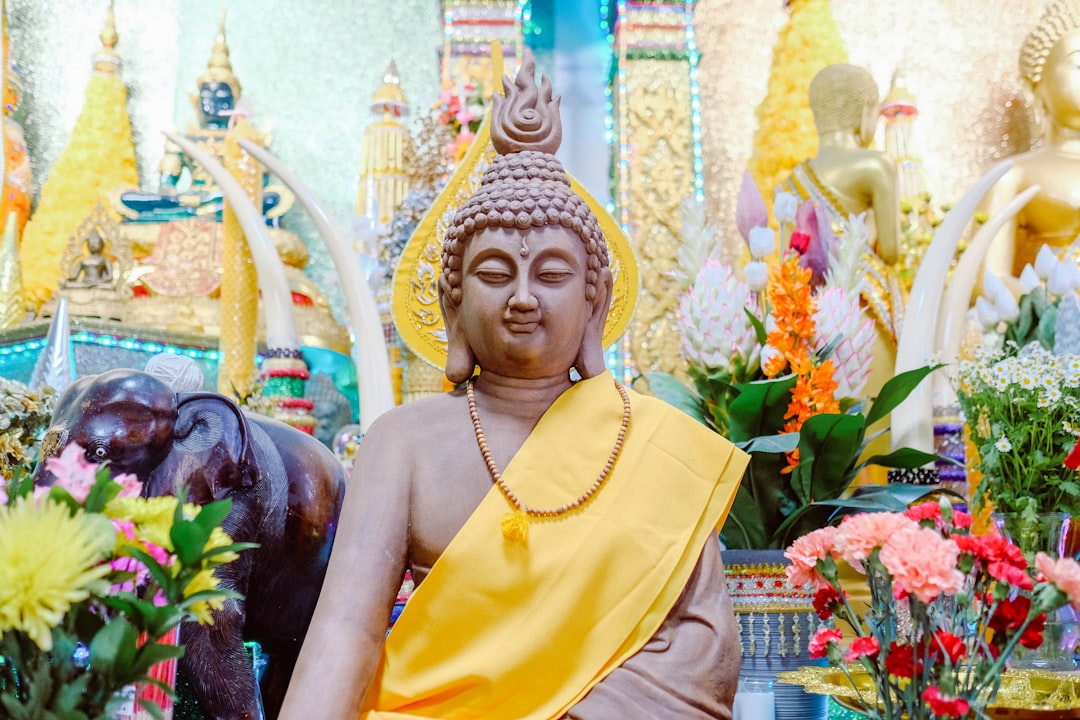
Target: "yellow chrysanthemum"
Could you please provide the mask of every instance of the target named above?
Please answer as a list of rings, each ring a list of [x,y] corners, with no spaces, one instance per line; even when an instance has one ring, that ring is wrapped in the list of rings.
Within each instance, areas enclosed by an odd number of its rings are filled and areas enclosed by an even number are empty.
[[[766,96],[756,110],[758,124],[749,169],[762,195],[770,199],[776,187],[786,179],[798,163],[814,156],[817,151],[817,137],[808,99],[808,90],[811,79],[824,67],[848,61],[847,54],[835,23],[828,0],[795,0],[789,8],[789,20],[781,30],[775,45]]]
[[[110,571],[109,564],[101,562],[114,547],[115,534],[111,524],[104,516],[79,512],[72,516],[66,507],[47,501],[37,504],[30,498],[22,497],[12,507],[0,507],[0,634],[12,630],[24,631],[44,652],[52,648],[52,628],[58,625],[72,605],[88,598],[94,584]]]
[[[233,544],[233,540],[221,527],[215,527],[204,549],[206,551],[222,547]],[[210,559],[211,565],[219,565],[234,561],[239,557],[238,553],[230,551],[217,555]]]
[[[164,496],[151,498],[115,498],[105,507],[105,514],[114,519],[130,521],[138,527],[138,533],[141,539],[171,551],[173,549],[169,534],[178,502],[175,497]]]
[[[203,570],[196,575],[183,590],[185,598],[202,591],[216,589],[221,581],[209,570]],[[219,597],[194,603],[190,609],[200,624],[213,624],[212,611],[223,609],[225,598]]]

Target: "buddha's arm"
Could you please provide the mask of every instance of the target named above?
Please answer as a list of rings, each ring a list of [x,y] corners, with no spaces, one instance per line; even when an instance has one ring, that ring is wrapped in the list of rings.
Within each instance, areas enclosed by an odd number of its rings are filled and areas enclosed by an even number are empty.
[[[741,661],[739,634],[727,590],[718,544],[715,537],[710,537],[681,596],[658,631],[642,649],[593,688],[567,715],[565,720],[606,720],[612,718],[678,718],[682,720],[729,719]]]
[[[899,189],[899,179],[897,167],[891,157],[881,154],[875,166],[870,169],[869,177],[877,238],[877,253],[883,262],[890,265],[895,264],[899,257],[901,230],[901,223]]]
[[[160,191],[175,190],[181,176],[183,168],[183,153],[179,146],[171,141],[167,141],[165,147],[165,153],[159,165],[160,180]]]
[[[986,255],[985,268],[1001,278],[1013,277],[1017,229],[1016,221],[1006,223],[995,236]],[[993,186],[982,203],[982,208],[991,218],[1005,207],[1022,189],[1022,173],[1015,165]],[[981,292],[981,274],[980,272],[977,292]]]
[[[332,720],[354,720],[358,717],[368,688],[377,668],[393,604],[403,576],[407,553],[407,532],[409,516],[409,465],[398,438],[408,437],[391,417],[385,417],[372,425],[358,452],[354,472],[347,491],[335,542],[319,601],[296,666],[280,716],[281,720],[310,720],[315,716]]]

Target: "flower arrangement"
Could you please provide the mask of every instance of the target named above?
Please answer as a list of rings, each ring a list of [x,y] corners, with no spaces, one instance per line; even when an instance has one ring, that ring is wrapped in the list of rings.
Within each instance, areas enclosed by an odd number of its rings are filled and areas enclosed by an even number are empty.
[[[48,468],[59,480],[52,488],[36,487],[21,467],[0,493],[0,706],[3,716],[17,720],[45,718],[88,718],[95,720],[114,717],[124,700],[121,689],[139,683],[157,686],[159,697],[171,698],[171,689],[150,677],[153,666],[179,657],[184,649],[162,639],[183,621],[213,622],[212,612],[236,594],[221,588],[214,571],[251,545],[234,543],[219,525],[231,509],[228,499],[199,508],[172,497],[140,498],[141,483],[132,475],[110,476],[109,468],[87,462],[83,448],[70,443],[59,456],[47,460]],[[155,717],[162,717],[160,704],[149,697],[140,697],[140,706]]]
[[[473,140],[483,118],[485,109],[484,102],[485,95],[483,88],[477,83],[470,80],[460,83],[446,85],[434,107],[437,124],[448,128],[452,139],[445,151],[454,164],[461,160]]]
[[[996,534],[982,535],[971,533],[972,517],[943,502],[919,504],[902,513],[867,513],[848,517],[837,527],[825,527],[797,539],[785,552],[792,563],[786,571],[792,584],[813,583],[815,610],[825,623],[811,640],[811,657],[827,659],[847,676],[854,690],[854,702],[867,717],[879,720],[986,717],[983,711],[998,693],[1006,663],[1016,647],[1037,648],[1042,642],[1046,615],[1068,605],[1080,609],[1080,566],[1072,559],[1054,559],[1040,552],[1031,568],[1020,549]],[[870,607],[862,617],[853,609],[838,578],[837,563],[842,560],[862,573],[871,595]],[[863,673],[872,680],[873,690],[864,690],[854,676]],[[854,636],[847,645],[837,618],[853,629]]]
[[[936,456],[908,449],[862,459],[868,441],[866,428],[888,414],[936,365],[911,371],[888,381],[872,404],[860,398],[870,372],[872,323],[859,303],[859,261],[867,243],[861,218],[847,219],[844,237],[835,238],[809,202],[799,206],[793,195],[778,193],[774,208],[786,252],[772,268],[764,261],[776,251],[776,235],[767,225],[766,208],[747,174],[740,195],[737,223],[752,255],[741,280],[734,269],[715,260],[711,230],[688,232],[681,260],[683,278],[692,278],[680,300],[677,322],[692,388],[665,374],[645,373],[651,390],[751,452],[751,462],[720,537],[727,548],[782,549],[789,539],[828,522],[835,514],[859,505],[898,510],[924,492],[907,486],[873,486],[854,502],[843,497],[868,463],[894,467],[917,467],[935,460]]]
[[[1056,355],[1036,342],[1021,348],[1009,342],[1002,349],[978,348],[974,358],[959,362],[957,396],[967,419],[972,441],[979,452],[975,466],[983,475],[974,492],[977,509],[987,498],[1000,513],[1019,513],[1032,523],[1040,514],[1054,512],[1080,513],[1080,487],[1074,471],[1065,465],[1066,456],[1076,447],[1080,426],[1074,425],[1080,412],[1080,355]]]

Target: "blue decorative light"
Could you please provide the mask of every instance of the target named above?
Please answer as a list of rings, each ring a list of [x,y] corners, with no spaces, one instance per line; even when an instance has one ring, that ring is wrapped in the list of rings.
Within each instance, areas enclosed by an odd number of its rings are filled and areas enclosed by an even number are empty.
[[[698,74],[698,68],[700,57],[696,41],[695,27],[693,17],[696,0],[686,3],[685,9],[686,15],[685,20],[689,68],[691,100],[691,121],[692,143],[694,186],[695,198],[699,201],[704,201],[704,184],[700,89]]]

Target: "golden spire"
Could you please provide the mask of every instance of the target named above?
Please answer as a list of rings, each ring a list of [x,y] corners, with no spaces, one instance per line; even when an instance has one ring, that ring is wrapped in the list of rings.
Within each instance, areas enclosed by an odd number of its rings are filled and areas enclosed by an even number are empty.
[[[239,100],[241,92],[241,86],[233,71],[226,39],[225,29],[226,15],[223,9],[210,60],[208,61],[207,70],[198,78],[197,83],[199,87],[210,82],[218,82],[229,86],[232,90],[234,103]]]
[[[99,36],[102,44],[102,49],[93,55],[93,67],[96,72],[112,75],[118,74],[121,64],[121,60],[115,49],[118,42],[118,35],[116,30],[114,5],[111,1],[105,22]]]
[[[395,61],[391,60],[383,76],[383,83],[371,98],[371,107],[372,113],[381,114],[389,112],[397,118],[408,114],[409,103],[406,96],[400,85],[400,79]]]

